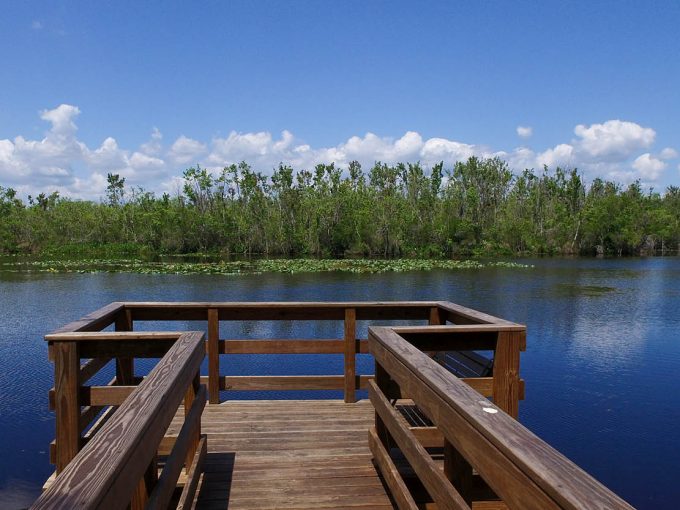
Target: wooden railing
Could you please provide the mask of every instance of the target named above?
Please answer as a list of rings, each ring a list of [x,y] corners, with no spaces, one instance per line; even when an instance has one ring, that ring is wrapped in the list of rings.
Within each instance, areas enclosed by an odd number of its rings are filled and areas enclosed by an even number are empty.
[[[375,327],[369,329],[369,349],[375,358],[376,368],[375,380],[369,381],[369,397],[376,410],[376,426],[369,431],[369,444],[377,464],[399,508],[415,510],[433,501],[438,509],[502,508],[525,509],[582,509],[587,508],[630,509],[629,505],[513,419],[516,397],[522,389],[516,372],[518,349],[524,341],[524,329],[516,325],[493,324],[480,326],[445,326],[433,328],[391,328]],[[467,349],[486,349],[495,345],[496,353],[494,379],[491,383],[465,384],[421,351],[437,350],[442,343],[452,342]],[[431,426],[413,427],[399,410],[405,407],[415,408],[429,419]],[[480,398],[479,392],[493,398],[494,402]],[[436,460],[443,454],[443,470]],[[496,373],[502,364],[503,374]]]
[[[52,334],[47,337],[56,367],[57,375],[54,399],[57,411],[57,467],[60,474],[49,485],[32,509],[73,508],[167,508],[176,490],[178,480],[184,468],[186,477],[179,500],[178,509],[192,503],[207,450],[205,436],[201,436],[201,415],[206,403],[206,388],[200,384],[200,367],[205,355],[203,332],[169,333],[92,333],[71,331]],[[83,388],[78,385],[105,363],[109,356],[120,356],[123,352],[129,356],[162,354],[162,358],[139,386],[112,386]],[[117,409],[109,408],[92,428],[96,430],[78,454],[77,449],[84,440],[78,433],[90,412],[89,408],[121,404]],[[183,402],[185,418],[179,433],[163,446],[166,431]],[[159,475],[158,452],[164,448],[168,451]],[[118,363],[121,382],[132,375],[119,369],[125,363]],[[79,357],[97,356],[80,368]],[[80,413],[80,403],[85,405],[85,411]]]
[[[417,320],[430,325],[453,323],[459,324],[476,323],[509,323],[495,317],[447,302],[281,302],[200,303],[127,302],[123,305],[127,318],[126,323],[131,329],[133,323],[146,320],[163,321],[182,320],[207,321],[208,374],[202,381],[208,385],[210,403],[219,403],[222,390],[343,390],[345,402],[356,402],[356,390],[365,389],[369,377],[356,375],[356,354],[368,352],[367,339],[357,338],[357,321],[378,321]],[[338,375],[250,376],[225,376],[220,373],[221,354],[338,354],[344,356],[344,372]],[[220,338],[220,321],[281,321],[338,321],[343,323],[343,337],[332,339],[256,339]]]
[[[355,402],[357,389],[365,389],[368,377],[356,375],[356,353],[367,353],[367,340],[357,338],[357,320],[429,320],[433,309],[437,308],[437,302],[405,302],[371,303],[358,302],[330,303],[299,302],[283,303],[262,302],[258,303],[125,303],[125,308],[132,321],[149,320],[207,320],[208,375],[203,380],[208,386],[210,403],[218,403],[220,399],[219,392],[226,390],[343,390],[345,402]],[[332,375],[254,376],[226,376],[220,374],[220,357],[225,354],[338,354],[344,356],[344,374]],[[272,338],[258,339],[220,338],[220,321],[282,321],[341,321],[343,325],[343,337],[332,339],[278,339]]]
[[[426,350],[488,349],[495,352],[495,365],[493,377],[465,379],[486,396],[492,396],[515,416],[519,399],[523,398],[523,382],[518,379],[519,351],[524,349],[524,336],[517,337],[517,341],[496,343],[494,331],[471,333],[476,343],[467,342],[462,330],[455,338],[439,335],[433,344],[431,332],[446,324],[491,324],[513,326],[510,322],[448,302],[230,303],[195,303],[123,302],[111,304],[46,336],[50,355],[55,365],[55,386],[50,392],[50,406],[56,413],[56,437],[50,448],[50,458],[59,474],[112,414],[115,406],[121,405],[141,380],[135,373],[135,358],[158,358],[164,355],[179,336],[180,332],[134,332],[134,325],[142,321],[206,321],[208,372],[200,381],[208,387],[209,402],[220,403],[220,390],[343,390],[345,402],[355,402],[357,389],[366,388],[370,376],[356,374],[356,354],[368,352],[368,340],[358,338],[357,321],[421,321],[427,328],[406,328],[403,333]],[[344,371],[338,375],[242,376],[221,375],[220,361],[223,356],[240,354],[336,354],[344,357]],[[327,339],[226,339],[220,337],[220,323],[224,321],[337,321],[342,323],[343,338]],[[111,363],[115,363],[115,377],[106,385],[88,385],[89,380]],[[113,324],[115,332],[101,331]]]

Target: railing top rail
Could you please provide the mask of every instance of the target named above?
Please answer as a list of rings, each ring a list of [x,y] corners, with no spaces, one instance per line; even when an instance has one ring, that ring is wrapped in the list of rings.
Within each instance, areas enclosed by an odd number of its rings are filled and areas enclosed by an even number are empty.
[[[123,302],[113,302],[105,306],[90,313],[82,318],[67,324],[52,332],[55,334],[67,332],[73,332],[96,331],[100,330],[114,322],[115,318],[124,310],[125,306]]]
[[[454,315],[459,319],[463,319],[472,323],[487,323],[510,324],[514,324],[513,322],[467,307],[451,302],[442,301],[437,303],[437,305],[443,312],[449,312]]]
[[[382,347],[408,371],[409,375],[422,383],[461,418],[477,431],[531,480],[563,508],[612,508],[631,509],[628,504],[556,450],[539,438],[518,422],[488,401],[480,399],[480,395],[407,341],[391,328],[383,327],[370,327],[369,332],[369,349],[374,353],[375,343]],[[455,440],[443,431],[448,440],[455,444]],[[485,408],[496,411],[489,413]]]
[[[181,335],[144,381],[132,393],[96,435],[85,446],[31,508],[35,509],[62,508],[125,508],[138,482],[143,475],[189,386],[198,372],[205,353],[203,332],[186,332]]]
[[[118,340],[122,341],[137,340],[149,341],[152,340],[176,340],[186,332],[180,331],[166,331],[148,332],[126,331],[119,331],[117,332],[75,332],[53,333],[45,335],[45,340],[50,342],[61,341],[114,341]]]
[[[348,301],[346,302],[113,302],[93,312],[50,333],[51,341],[56,341],[56,335],[67,333],[100,331],[114,322],[126,312],[134,314],[136,320],[145,320],[204,319],[203,315],[210,309],[218,310],[220,320],[276,320],[280,319],[301,320],[340,320],[344,318],[344,310],[350,308],[357,309],[356,320],[387,319],[428,319],[428,310],[437,309],[442,316],[442,320],[468,324],[494,324],[512,326],[518,326],[515,323],[450,302],[440,301]]]
[[[526,326],[520,324],[492,323],[490,324],[487,323],[483,324],[457,324],[439,325],[417,326],[400,326],[390,327],[391,330],[400,335],[433,335],[454,333],[475,333],[498,332],[519,332],[526,331]]]
[[[407,308],[423,308],[436,307],[441,303],[436,301],[378,301],[374,302],[368,301],[327,302],[299,302],[292,301],[288,302],[123,302],[125,308],[197,308],[201,309],[206,308],[228,309],[249,308],[267,309],[272,308],[284,308],[288,309],[297,308],[299,309],[360,308],[400,307]]]

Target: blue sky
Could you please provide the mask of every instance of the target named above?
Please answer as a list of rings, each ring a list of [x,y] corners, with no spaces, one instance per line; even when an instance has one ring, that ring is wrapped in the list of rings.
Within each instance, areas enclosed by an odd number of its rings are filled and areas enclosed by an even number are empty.
[[[303,168],[322,162],[420,161],[427,165],[442,159],[449,165],[470,155],[505,157],[516,170],[557,164],[580,167],[589,179],[599,176],[625,183],[638,179],[657,189],[680,182],[680,36],[680,2],[516,2],[502,1],[438,2],[320,1],[310,2],[7,2],[0,18],[0,45],[3,49],[0,77],[0,185],[14,187],[25,193],[56,189],[72,196],[101,197],[107,171],[124,174],[130,183],[157,191],[172,190],[183,168],[198,163],[214,169],[244,158],[265,173],[281,161]]]

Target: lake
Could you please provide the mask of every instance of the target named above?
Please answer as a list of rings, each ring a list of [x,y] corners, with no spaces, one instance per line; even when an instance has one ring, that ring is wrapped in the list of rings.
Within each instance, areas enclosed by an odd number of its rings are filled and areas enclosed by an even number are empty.
[[[39,494],[40,486],[53,470],[48,461],[48,446],[54,435],[54,418],[47,405],[47,390],[52,386],[53,368],[48,359],[43,334],[112,301],[247,301],[448,300],[527,325],[527,351],[521,355],[521,373],[526,382],[526,400],[520,403],[520,420],[530,429],[638,508],[677,508],[680,493],[680,257],[636,259],[537,259],[518,261],[535,265],[527,269],[494,268],[371,274],[329,273],[227,275],[60,274],[0,271],[0,504],[0,508],[24,508]],[[225,363],[232,374],[342,373],[341,356],[271,356],[254,358],[245,356],[236,363]],[[341,324],[246,324],[247,334],[280,337],[341,335]],[[365,354],[357,365],[364,374],[372,371],[371,360]],[[229,335],[230,324],[222,323],[222,336]],[[144,330],[162,325],[144,324]]]

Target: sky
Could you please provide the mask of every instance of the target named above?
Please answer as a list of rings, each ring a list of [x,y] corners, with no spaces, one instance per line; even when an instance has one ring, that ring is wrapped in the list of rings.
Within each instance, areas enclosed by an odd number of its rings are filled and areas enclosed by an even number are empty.
[[[333,162],[343,167],[357,159],[367,169],[375,162],[420,162],[428,167],[442,160],[448,167],[471,156],[504,158],[515,171],[560,166],[579,169],[588,181],[600,177],[626,185],[636,180],[659,191],[680,183],[680,2],[580,1],[316,1],[90,2],[36,2],[19,0],[0,3],[0,186],[16,188],[22,196],[57,190],[68,197],[98,200],[105,193],[107,172],[125,176],[127,185],[158,192],[175,190],[184,169],[199,164],[214,171],[243,160],[265,174],[283,162],[297,169]]]

